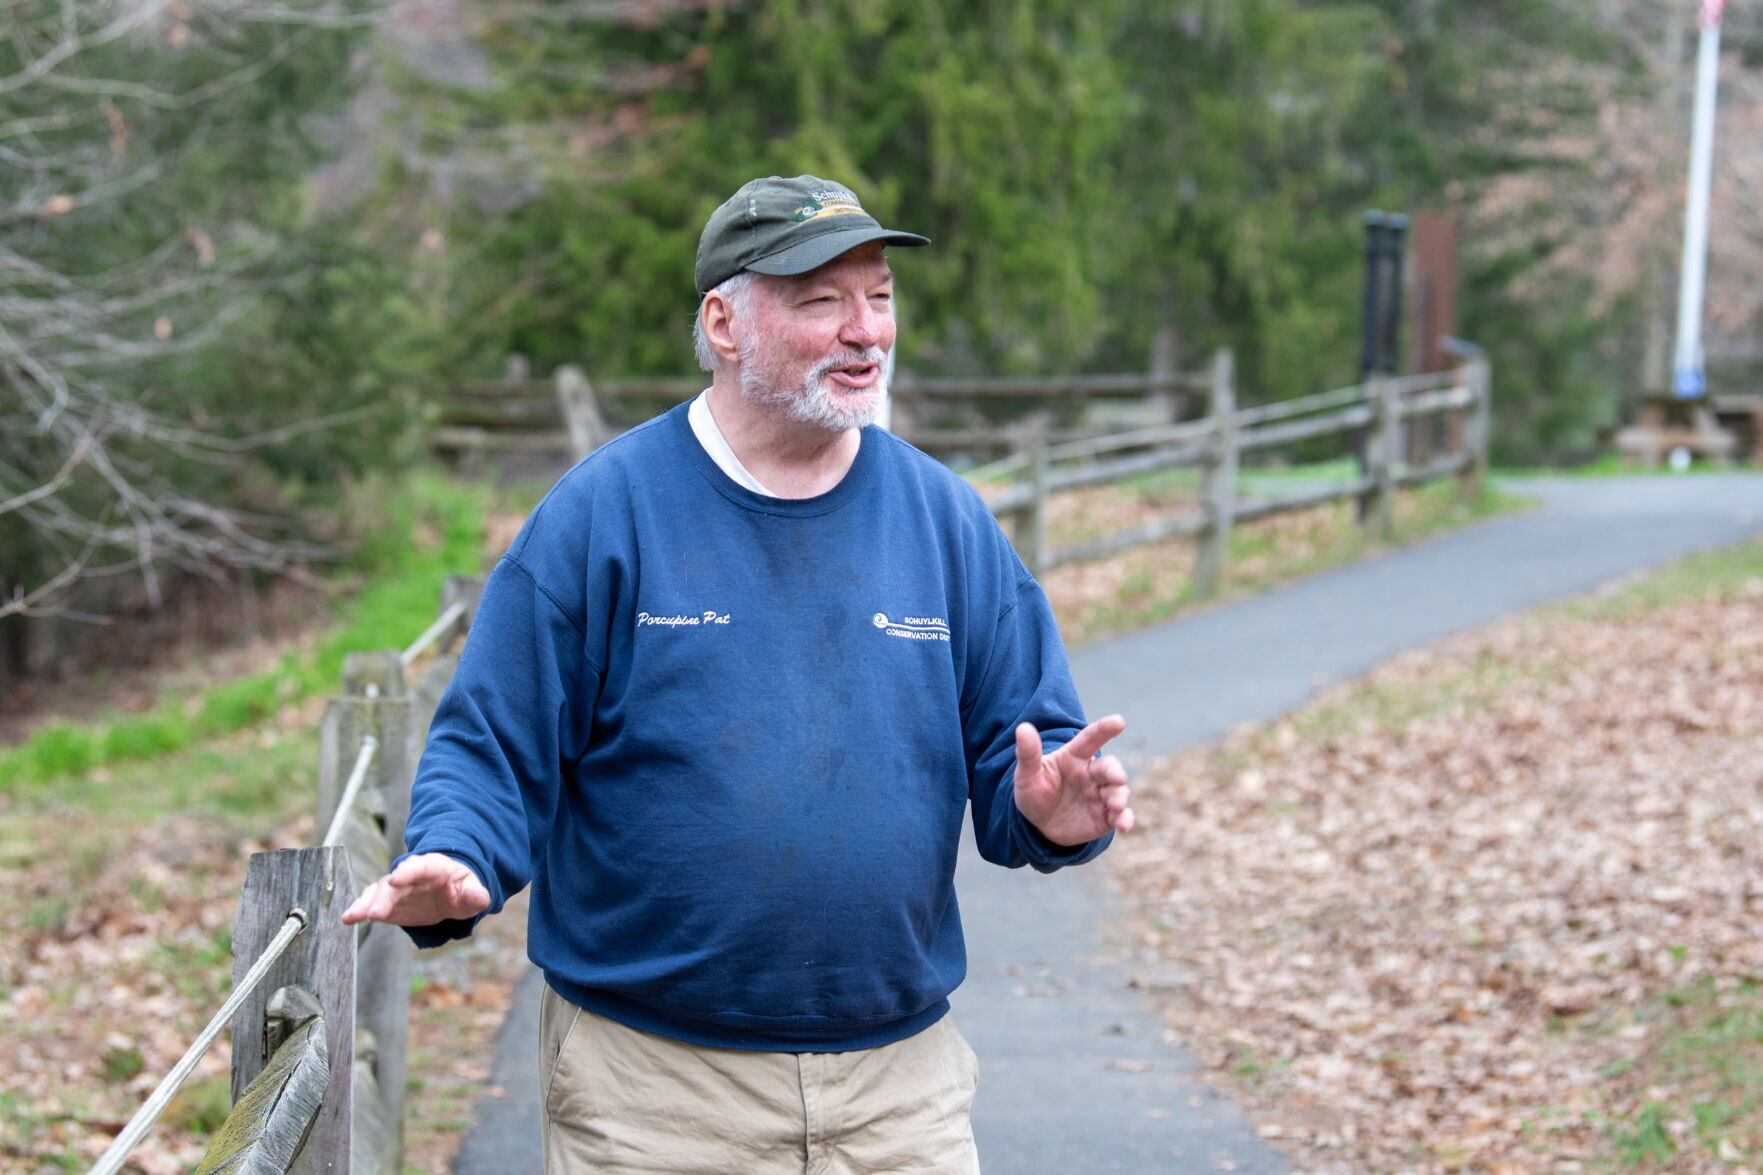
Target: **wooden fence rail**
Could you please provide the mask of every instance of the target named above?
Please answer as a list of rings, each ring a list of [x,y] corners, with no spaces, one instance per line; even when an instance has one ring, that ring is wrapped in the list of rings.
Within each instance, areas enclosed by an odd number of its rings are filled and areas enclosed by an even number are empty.
[[[1210,368],[1208,416],[1201,420],[1134,430],[1070,443],[1038,439],[1020,453],[973,471],[981,480],[1010,476],[1013,484],[988,499],[991,510],[1007,526],[1025,562],[1034,573],[1176,537],[1199,536],[1193,574],[1193,595],[1203,599],[1215,590],[1235,523],[1341,500],[1362,500],[1368,525],[1381,538],[1391,534],[1395,490],[1451,475],[1459,477],[1466,496],[1479,495],[1487,468],[1490,373],[1485,356],[1472,354],[1454,371],[1373,381],[1310,396],[1246,409],[1236,409],[1231,355],[1220,351]],[[1200,508],[1061,547],[1048,547],[1045,518],[1051,495],[1184,467],[1200,471]],[[1239,491],[1242,457],[1319,437],[1364,437],[1364,457],[1358,477],[1294,490],[1275,498],[1244,498]],[[1450,419],[1446,452],[1417,461],[1404,456],[1426,447],[1407,443],[1406,434],[1441,416]]]
[[[1053,440],[1073,441],[1118,431],[1122,421],[1178,420],[1188,399],[1208,393],[1208,373],[1170,373],[1004,377],[930,378],[899,370],[890,381],[891,431],[935,455],[989,455],[1016,450],[1022,426],[1000,426],[989,416],[999,411],[1022,417]],[[437,452],[460,458],[512,452],[580,457],[628,427],[699,393],[708,377],[605,379],[591,383],[579,367],[565,366],[550,379],[514,378],[463,381],[453,385],[440,405],[430,440]]]
[[[436,704],[458,661],[451,647],[470,627],[482,580],[453,576],[443,589],[438,618],[409,648],[349,654],[345,660],[342,693],[331,700],[320,727],[316,793],[318,826],[326,830],[321,846],[253,854],[233,927],[234,990],[221,1012],[92,1169],[91,1175],[113,1175],[230,1018],[233,1033],[232,1112],[212,1142],[197,1175],[278,1172],[307,1175],[401,1175],[412,945],[399,928],[376,923],[345,928],[339,917],[360,890],[382,876],[401,849],[415,766]],[[430,652],[434,657],[414,681],[406,673]]]
[[[1455,474],[1469,492],[1478,492],[1487,466],[1489,370],[1485,357],[1470,344],[1455,343],[1462,363],[1455,371],[1391,377],[1271,404],[1237,408],[1233,358],[1221,351],[1203,372],[1180,373],[1164,360],[1149,373],[1034,377],[919,378],[902,370],[892,380],[893,432],[935,455],[950,456],[1005,451],[1005,456],[970,472],[982,480],[1008,476],[1014,483],[989,499],[992,512],[1006,524],[1026,564],[1036,572],[1172,538],[1199,536],[1193,573],[1194,595],[1204,598],[1217,587],[1234,524],[1345,499],[1358,501],[1360,517],[1381,537],[1391,530],[1395,490]],[[696,394],[702,378],[607,380],[593,387],[578,368],[565,367],[551,380],[468,381],[455,386],[434,436],[436,447],[453,452],[527,449],[583,456],[634,421]],[[1200,471],[1200,509],[1052,549],[1046,539],[1046,502],[1051,495],[1182,468]],[[1328,485],[1303,487],[1271,500],[1241,496],[1238,476],[1245,460],[1271,450],[1333,436],[1349,438],[1358,461],[1358,476]],[[1150,417],[1153,422],[1123,431],[1103,427],[1110,415]],[[1449,423],[1442,454],[1430,440],[1440,419]],[[1183,421],[1189,402],[1204,398],[1207,415]],[[1016,416],[1014,423],[1000,425],[993,417],[1000,411]]]

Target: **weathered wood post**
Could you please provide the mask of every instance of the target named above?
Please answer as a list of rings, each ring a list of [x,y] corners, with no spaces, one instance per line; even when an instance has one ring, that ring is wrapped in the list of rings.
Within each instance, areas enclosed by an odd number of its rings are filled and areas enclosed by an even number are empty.
[[[572,455],[578,460],[585,458],[612,434],[597,403],[592,387],[584,373],[579,367],[567,365],[557,368],[554,379],[557,397],[570,440]]]
[[[1210,414],[1213,427],[1213,448],[1205,463],[1202,487],[1202,507],[1205,514],[1205,526],[1200,532],[1192,579],[1192,598],[1207,599],[1216,592],[1228,550],[1235,510],[1235,492],[1239,461],[1239,431],[1234,386],[1234,358],[1227,348],[1215,353],[1210,372]]]
[[[446,648],[456,634],[448,633],[435,642],[433,660],[428,667],[409,687],[414,704],[415,734],[419,742],[426,738],[427,728],[440,698],[451,680],[459,654]],[[444,613],[456,603],[462,606],[463,612],[455,627],[457,633],[467,633],[486,584],[483,576],[448,576],[441,593],[439,612]]]
[[[280,928],[292,908],[304,910],[307,926],[233,1017],[232,1095],[236,1102],[269,1061],[273,1051],[269,1002],[284,987],[301,987],[317,998],[322,1009],[330,1070],[323,1101],[304,1146],[290,1171],[294,1175],[349,1175],[363,1170],[352,1163],[356,967],[355,930],[340,923],[341,913],[357,895],[346,852],[337,846],[256,853],[251,857],[233,929],[233,978],[239,984]]]
[[[1164,417],[1169,423],[1179,423],[1183,416],[1185,395],[1179,385],[1178,355],[1179,343],[1179,331],[1173,324],[1167,324],[1158,330],[1152,339],[1148,371],[1152,386],[1149,397],[1162,405]]]
[[[321,726],[318,810],[320,830],[332,828],[347,780],[359,758],[364,739],[374,738],[376,745],[361,792],[340,823],[340,843],[348,847],[358,889],[377,881],[401,848],[420,736],[398,652],[388,650],[348,655],[343,671],[346,694],[332,699]],[[413,947],[400,928],[373,923],[360,935],[358,956],[357,1021],[361,1036],[356,1057],[356,1148],[364,1170],[396,1175],[402,1167],[409,987]]]
[[[1026,474],[1031,497],[1018,515],[1017,540],[1020,555],[1031,574],[1040,576],[1046,568],[1047,547],[1046,520],[1050,466],[1047,432],[1043,429],[1032,438]]]
[[[1369,451],[1372,486],[1370,508],[1366,520],[1370,533],[1379,541],[1388,541],[1394,534],[1394,506],[1399,438],[1399,385],[1385,376],[1374,374],[1366,386],[1373,413],[1373,429]]]
[[[1476,502],[1485,492],[1488,467],[1491,424],[1491,370],[1486,354],[1476,354],[1469,359],[1464,369],[1465,382],[1472,392],[1472,401],[1467,410],[1464,443],[1469,458],[1460,476],[1459,486],[1461,499],[1466,502]]]

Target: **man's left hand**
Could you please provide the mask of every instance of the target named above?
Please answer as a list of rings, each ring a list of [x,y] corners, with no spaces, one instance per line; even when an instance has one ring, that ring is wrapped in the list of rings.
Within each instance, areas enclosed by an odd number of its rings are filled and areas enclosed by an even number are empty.
[[[1051,842],[1064,846],[1081,845],[1112,830],[1127,832],[1134,824],[1126,772],[1120,760],[1113,755],[1097,756],[1101,748],[1125,729],[1125,720],[1119,715],[1109,715],[1088,725],[1066,744],[1049,755],[1043,755],[1040,735],[1031,723],[1021,723],[1016,729],[1015,801],[1021,814]]]

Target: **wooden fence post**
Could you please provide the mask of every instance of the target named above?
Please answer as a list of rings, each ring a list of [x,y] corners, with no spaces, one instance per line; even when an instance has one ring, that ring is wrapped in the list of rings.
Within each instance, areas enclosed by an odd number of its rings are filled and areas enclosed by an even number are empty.
[[[1020,554],[1028,570],[1038,577],[1046,568],[1047,547],[1046,524],[1049,472],[1048,439],[1043,430],[1032,440],[1027,471],[1031,497],[1017,517],[1017,542]]]
[[[1235,510],[1235,493],[1239,460],[1233,356],[1227,348],[1215,353],[1210,376],[1210,414],[1214,428],[1214,447],[1205,465],[1202,492],[1206,524],[1200,534],[1194,565],[1191,594],[1194,599],[1210,598],[1216,591],[1228,550]]]
[[[343,693],[352,696],[403,697],[407,692],[402,662],[396,650],[375,650],[346,654],[343,668]]]
[[[1477,502],[1485,492],[1489,457],[1489,437],[1491,429],[1491,370],[1485,355],[1474,355],[1464,368],[1465,382],[1474,395],[1468,411],[1464,442],[1469,457],[1459,481],[1461,499],[1466,502]]]
[[[567,365],[557,368],[554,378],[557,396],[569,437],[573,456],[578,460],[584,458],[609,437],[610,432],[585,373],[579,367]]]
[[[1185,397],[1179,386],[1178,352],[1179,334],[1174,324],[1167,324],[1158,330],[1152,339],[1148,374],[1154,386],[1150,396],[1164,406],[1165,417],[1169,423],[1178,423],[1184,415]]]
[[[451,679],[457,664],[458,653],[437,647],[433,660],[426,670],[408,687],[415,706],[415,732],[419,742],[426,737],[427,728],[440,698]],[[439,611],[443,612],[455,602],[463,602],[466,608],[460,629],[468,631],[484,589],[484,577],[451,575],[447,578],[440,596]]]
[[[305,1144],[290,1171],[296,1175],[350,1175],[354,1119],[352,1090],[354,1079],[356,959],[354,929],[340,924],[341,913],[357,894],[345,850],[337,847],[258,852],[251,857],[233,929],[233,977],[238,984],[282,925],[290,909],[299,908],[307,913],[307,926],[236,1014],[233,1021],[232,1093],[235,1102],[270,1060],[268,1006],[276,990],[297,985],[317,996],[323,1010],[330,1074],[322,1105]]]
[[[420,749],[413,699],[401,693],[395,696],[343,696],[332,699],[320,729],[319,828],[328,828],[364,737],[373,736],[378,744],[362,793],[343,826],[342,844],[348,847],[357,885],[362,888],[379,878],[402,848],[414,768]],[[364,1039],[356,1062],[357,1146],[365,1170],[400,1173],[402,1165],[409,992],[413,947],[401,928],[374,923],[362,933],[358,954],[357,1021]],[[397,652],[353,655],[345,661],[345,682],[364,687],[372,683],[370,668],[403,675]]]
[[[485,579],[481,576],[449,575],[444,582],[439,603],[439,610],[443,611],[456,601],[463,601],[467,607],[463,626],[468,629],[478,607],[485,585]]]
[[[1373,431],[1369,446],[1372,486],[1370,508],[1367,521],[1371,533],[1378,541],[1387,541],[1393,536],[1394,522],[1395,477],[1399,439],[1398,418],[1398,385],[1386,377],[1374,374],[1366,386],[1373,412]]]

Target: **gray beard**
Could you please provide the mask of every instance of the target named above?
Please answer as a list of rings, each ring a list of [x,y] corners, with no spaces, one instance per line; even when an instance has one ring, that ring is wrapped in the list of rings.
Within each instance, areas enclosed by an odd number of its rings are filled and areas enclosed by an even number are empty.
[[[875,420],[887,391],[886,372],[886,353],[873,346],[864,352],[827,359],[807,372],[799,389],[776,388],[763,379],[757,369],[758,343],[750,337],[741,343],[741,389],[743,397],[751,402],[778,409],[794,422],[836,433],[864,427]],[[859,406],[848,406],[840,402],[838,393],[832,390],[829,379],[831,372],[854,361],[874,362],[879,369],[877,384],[870,391],[869,403]]]

